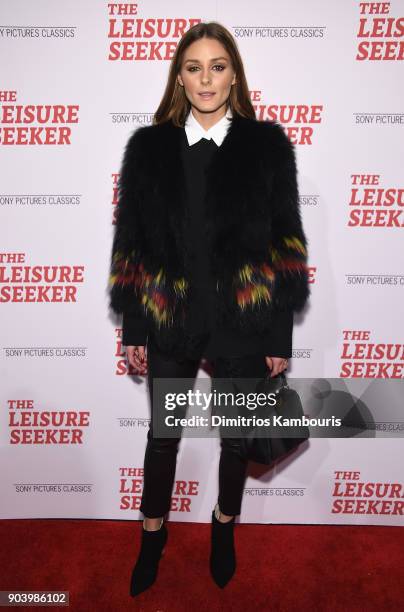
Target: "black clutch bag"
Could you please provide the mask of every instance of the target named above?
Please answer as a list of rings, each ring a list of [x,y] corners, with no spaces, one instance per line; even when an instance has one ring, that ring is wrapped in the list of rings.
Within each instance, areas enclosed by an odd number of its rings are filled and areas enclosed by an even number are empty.
[[[295,449],[303,442],[309,438],[310,434],[308,426],[300,425],[279,425],[261,426],[256,425],[250,428],[243,428],[243,436],[240,440],[241,452],[245,458],[262,464],[269,465]],[[271,378],[269,374],[257,384],[257,392],[268,394],[275,393],[277,400],[275,405],[262,407],[254,410],[257,418],[270,418],[272,424],[273,416],[279,416],[286,419],[298,419],[298,424],[304,415],[301,400],[297,392],[289,387],[284,372],[282,372],[276,376]],[[259,428],[260,437],[256,436]],[[283,437],[278,437],[281,430]],[[278,433],[274,436],[275,428]]]

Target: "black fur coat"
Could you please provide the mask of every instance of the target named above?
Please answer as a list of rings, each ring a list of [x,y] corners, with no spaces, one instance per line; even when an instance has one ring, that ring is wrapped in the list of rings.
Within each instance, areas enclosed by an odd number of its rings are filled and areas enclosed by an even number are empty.
[[[298,200],[297,171],[294,147],[279,124],[275,122],[259,121],[235,115],[208,173],[206,203],[206,229],[211,249],[209,263],[216,287],[216,306],[220,324],[227,329],[244,333],[268,331],[271,327],[271,315],[274,309],[299,311],[303,308],[309,295],[307,259],[307,241],[302,225]],[[147,321],[162,349],[186,347],[188,340],[185,330],[189,295],[192,290],[188,265],[189,259],[184,235],[186,219],[184,176],[180,151],[181,129],[169,122],[138,128],[130,137],[126,146],[120,173],[118,207],[112,248],[108,291],[110,308],[117,314],[136,309]]]

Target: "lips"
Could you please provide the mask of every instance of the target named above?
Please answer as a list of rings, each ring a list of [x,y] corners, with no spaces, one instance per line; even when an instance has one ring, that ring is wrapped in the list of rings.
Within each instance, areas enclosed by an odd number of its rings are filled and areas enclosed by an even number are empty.
[[[208,99],[212,98],[215,94],[215,92],[202,92],[198,94],[204,99]]]

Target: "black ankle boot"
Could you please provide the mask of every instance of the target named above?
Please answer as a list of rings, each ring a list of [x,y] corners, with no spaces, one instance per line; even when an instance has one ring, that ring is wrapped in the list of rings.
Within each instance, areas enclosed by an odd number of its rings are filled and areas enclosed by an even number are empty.
[[[216,517],[214,509],[212,513],[211,540],[210,569],[212,577],[218,586],[222,588],[227,584],[234,574],[236,567],[236,561],[234,545],[234,525],[235,517],[225,523],[220,522]]]
[[[141,547],[139,555],[131,576],[130,595],[133,597],[146,590],[155,582],[157,575],[159,562],[164,550],[168,535],[164,521],[158,530],[150,531],[145,530],[143,521],[142,530]]]

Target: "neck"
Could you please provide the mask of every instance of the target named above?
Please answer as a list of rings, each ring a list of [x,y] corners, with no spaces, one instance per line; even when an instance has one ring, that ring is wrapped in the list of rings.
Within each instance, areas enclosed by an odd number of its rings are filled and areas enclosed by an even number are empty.
[[[207,130],[214,126],[217,122],[225,116],[226,112],[226,104],[224,104],[215,111],[211,112],[201,112],[193,106],[191,107],[191,111],[196,119],[205,130]]]

